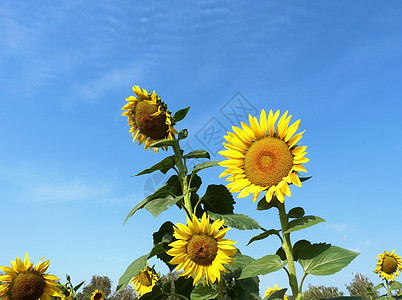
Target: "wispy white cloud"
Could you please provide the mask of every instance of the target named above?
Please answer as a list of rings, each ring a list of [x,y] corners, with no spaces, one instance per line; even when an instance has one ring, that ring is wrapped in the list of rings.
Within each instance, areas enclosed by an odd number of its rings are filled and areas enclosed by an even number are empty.
[[[2,188],[2,198],[10,201],[17,202],[51,203],[70,202],[85,202],[92,201],[125,205],[132,204],[132,199],[137,199],[136,195],[122,195],[119,191],[118,183],[112,178],[106,178],[85,172],[78,171],[71,168],[69,169],[65,167],[61,168],[45,166],[31,165],[17,165],[19,166],[8,167],[0,166],[0,186],[4,185],[8,189]]]

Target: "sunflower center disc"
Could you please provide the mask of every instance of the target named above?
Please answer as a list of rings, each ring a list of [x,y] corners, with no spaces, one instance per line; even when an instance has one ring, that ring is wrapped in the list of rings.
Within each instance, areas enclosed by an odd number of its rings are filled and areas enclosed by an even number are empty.
[[[157,105],[148,103],[143,101],[136,102],[134,115],[135,117],[135,122],[141,133],[145,134],[146,136],[151,138],[155,140],[159,140],[165,138],[167,135],[168,130],[168,126],[166,123],[166,116],[163,112],[157,116],[150,116],[157,111]]]
[[[142,285],[147,286],[147,287],[152,285],[152,278],[148,271],[140,271],[139,275],[138,276],[139,280]]]
[[[94,300],[98,300],[102,298],[102,294],[99,292],[97,292],[94,296]]]
[[[396,271],[397,267],[397,261],[395,258],[388,256],[387,255],[384,259],[382,266],[383,273],[384,272],[388,274],[391,274]]]
[[[216,240],[212,237],[208,235],[193,235],[189,241],[187,247],[187,252],[191,260],[200,265],[206,266],[211,264],[214,260],[217,254],[218,249],[218,245]]]
[[[46,285],[45,281],[42,275],[37,272],[33,271],[21,272],[23,273],[18,274],[16,278],[12,280],[9,291],[9,300],[36,300],[42,296]]]
[[[287,177],[293,166],[293,156],[287,143],[280,139],[269,136],[265,137],[265,138],[255,141],[246,152],[244,160],[244,168],[247,178],[254,184],[263,187],[268,187],[276,185],[285,177]]]

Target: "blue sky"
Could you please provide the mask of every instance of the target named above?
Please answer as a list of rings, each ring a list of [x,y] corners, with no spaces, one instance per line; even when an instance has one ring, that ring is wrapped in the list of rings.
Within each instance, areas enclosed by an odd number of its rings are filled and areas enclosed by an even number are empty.
[[[305,284],[336,286],[342,290],[358,271],[377,283],[381,281],[374,272],[377,254],[387,250],[402,253],[400,217],[400,159],[402,51],[402,3],[398,1],[209,1],[22,1],[1,1],[0,6],[0,192],[3,229],[0,250],[0,265],[8,265],[16,256],[23,257],[26,251],[36,263],[43,256],[51,260],[50,272],[64,279],[67,272],[76,283],[96,275],[108,275],[115,283],[133,259],[149,252],[152,242],[151,234],[165,221],[185,222],[183,213],[172,208],[155,219],[146,211],[140,211],[123,226],[127,213],[166,177],[162,176],[129,177],[162,159],[167,153],[154,154],[132,143],[126,119],[120,112],[134,84],[158,92],[173,112],[190,105],[192,109],[177,129],[187,128],[190,134],[186,142],[188,149],[209,148],[213,160],[219,160],[220,140],[207,141],[203,130],[212,124],[219,130],[228,130],[241,121],[227,113],[237,103],[247,103],[251,111],[270,110],[290,111],[294,120],[301,119],[300,130],[306,130],[301,143],[308,146],[309,162],[305,165],[312,178],[300,188],[292,187],[292,198],[285,199],[287,207],[303,206],[307,213],[324,218],[328,221],[294,234],[292,241],[305,238],[313,242],[323,241],[361,253],[349,266],[335,275],[324,277],[307,276]],[[246,247],[247,241],[258,231],[239,231],[232,229],[227,236],[237,241],[242,252],[255,258],[274,253],[280,245],[274,238],[256,242]],[[250,197],[237,200],[236,212],[250,215],[266,228],[280,226],[275,211],[258,212]],[[285,272],[280,271],[261,277],[261,291],[275,284],[288,288]],[[224,168],[218,167],[202,172],[204,185],[226,182],[218,177]],[[168,269],[155,260],[161,272],[166,273]]]

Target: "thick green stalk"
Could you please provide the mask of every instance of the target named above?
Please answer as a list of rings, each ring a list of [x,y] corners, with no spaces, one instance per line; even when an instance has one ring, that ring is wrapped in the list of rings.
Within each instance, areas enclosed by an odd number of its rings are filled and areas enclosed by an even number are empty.
[[[282,247],[286,255],[289,271],[288,278],[289,276],[289,284],[292,290],[292,293],[295,300],[300,300],[302,295],[300,290],[299,292],[295,266],[294,261],[292,250],[292,247],[290,239],[290,233],[283,233],[287,230],[288,226],[288,221],[285,209],[284,203],[279,203],[278,207],[280,219],[283,237],[283,242]]]
[[[188,193],[189,188],[190,188],[187,183],[187,171],[188,171],[186,166],[184,163],[179,144],[179,140],[175,140],[175,142],[173,146],[172,145],[174,152],[175,156],[175,160],[178,171],[178,176],[182,189],[184,197],[184,205],[186,209],[187,215],[188,213],[190,220],[192,217],[193,213],[193,209],[191,203],[191,193]]]

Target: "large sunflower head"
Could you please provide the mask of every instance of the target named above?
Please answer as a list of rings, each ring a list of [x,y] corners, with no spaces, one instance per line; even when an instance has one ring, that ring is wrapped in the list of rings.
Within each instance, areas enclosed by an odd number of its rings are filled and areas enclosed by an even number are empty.
[[[287,110],[282,116],[275,127],[275,124],[279,116],[279,109],[274,115],[271,109],[267,118],[265,111],[262,109],[259,123],[256,117],[249,116],[250,126],[241,121],[242,128],[232,126],[233,132],[228,132],[228,135],[224,137],[228,143],[222,143],[227,150],[218,152],[229,160],[221,161],[220,165],[228,168],[219,177],[230,175],[226,180],[232,182],[227,185],[231,193],[240,192],[239,198],[253,194],[253,201],[255,202],[259,196],[260,192],[264,192],[266,201],[270,202],[274,194],[279,201],[283,203],[285,195],[291,196],[289,184],[301,186],[301,182],[298,176],[300,171],[307,172],[302,163],[309,162],[308,158],[304,157],[307,146],[298,146],[297,143],[302,137],[304,131],[295,135],[300,123],[300,119],[289,126],[291,115],[287,116]]]
[[[177,265],[177,270],[183,269],[183,272],[179,275],[188,277],[194,275],[194,286],[202,277],[204,286],[206,281],[213,284],[216,280],[220,281],[221,274],[227,272],[223,264],[231,264],[234,260],[231,256],[235,254],[238,250],[233,246],[236,242],[224,238],[225,234],[230,228],[226,228],[220,229],[225,221],[217,220],[211,224],[208,216],[204,213],[200,221],[193,215],[192,220],[187,219],[187,226],[179,223],[174,228],[174,236],[177,240],[169,244],[172,248],[165,252],[174,258],[169,263]]]
[[[157,274],[152,269],[148,267],[148,262],[147,265],[144,270],[142,270],[134,277],[132,279],[129,283],[133,283],[134,290],[138,293],[139,297],[140,297],[145,294],[152,291],[153,288],[158,280]]]
[[[278,288],[277,284],[276,286],[275,284],[273,288],[271,288],[269,287],[267,291],[265,293],[264,298],[268,297],[273,293],[277,291],[282,289],[283,288]],[[286,294],[285,294],[283,298],[284,300],[288,300],[288,298]]]
[[[167,110],[167,106],[155,92],[152,93],[140,88],[139,86],[134,86],[133,90],[136,96],[130,96],[125,100],[129,102],[121,109],[126,111],[121,114],[127,116],[130,129],[133,139],[133,141],[138,141],[140,146],[144,142],[144,148],[148,149],[153,142],[163,139],[170,139],[172,140],[177,132],[172,125],[171,112]],[[155,148],[156,153],[159,148]]]
[[[94,291],[91,296],[90,300],[104,300],[105,298],[105,293],[102,291],[97,289],[97,290]]]
[[[378,261],[376,265],[377,266],[374,272],[378,274],[379,274],[379,276],[387,280],[391,281],[395,281],[395,276],[399,276],[399,271],[402,271],[402,260],[400,256],[394,253],[393,249],[389,254],[388,252],[384,250],[384,254],[379,254]]]
[[[25,259],[23,263],[17,256],[15,262],[11,261],[11,267],[0,267],[0,269],[7,274],[0,276],[0,296],[1,300],[50,300],[52,295],[57,292],[59,292],[59,283],[57,282],[58,278],[53,275],[45,274],[45,273],[49,266],[49,260],[42,263],[43,257],[41,260],[35,267],[33,265],[29,260],[28,254],[25,254]]]

